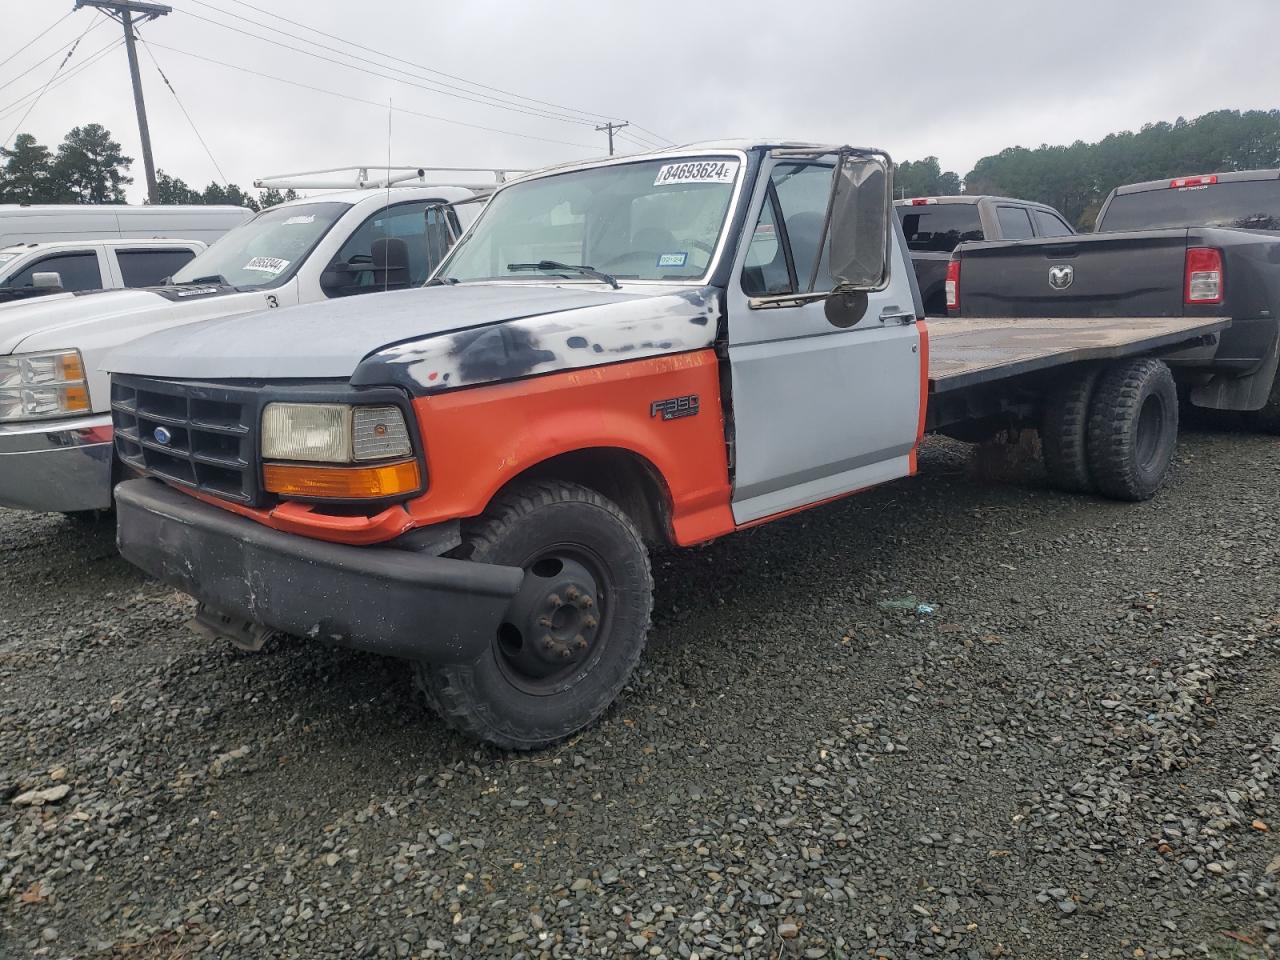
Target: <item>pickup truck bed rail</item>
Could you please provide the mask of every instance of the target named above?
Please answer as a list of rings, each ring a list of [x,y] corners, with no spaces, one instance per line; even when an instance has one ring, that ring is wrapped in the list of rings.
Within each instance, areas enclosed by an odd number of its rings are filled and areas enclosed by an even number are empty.
[[[1112,359],[1201,344],[1230,325],[1230,319],[1217,317],[1121,318],[974,318],[929,319],[929,393],[938,394],[1087,360]]]

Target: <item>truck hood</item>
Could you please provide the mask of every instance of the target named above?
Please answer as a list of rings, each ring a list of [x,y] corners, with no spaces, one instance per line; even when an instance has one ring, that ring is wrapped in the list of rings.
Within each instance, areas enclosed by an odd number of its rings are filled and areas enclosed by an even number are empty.
[[[184,379],[313,379],[350,378],[364,359],[378,352],[378,364],[412,365],[423,359],[424,345],[440,336],[500,324],[507,328],[545,326],[550,320],[561,333],[590,332],[604,321],[636,338],[634,318],[645,318],[654,325],[679,313],[684,322],[698,325],[697,346],[715,332],[704,292],[680,286],[636,285],[617,291],[601,284],[524,282],[468,282],[361,296],[213,320],[157,333],[114,350],[104,365],[109,372]],[[690,348],[685,340],[651,334],[641,355]],[[587,340],[582,335],[565,338],[586,348]],[[608,352],[603,345],[593,353],[601,363]]]
[[[262,301],[260,295],[240,293],[229,287],[208,287],[104,290],[77,294],[56,294],[7,304],[0,308],[0,354],[82,346],[86,340],[93,344],[104,335],[114,344],[148,332],[156,326],[191,321],[216,313],[256,306]]]

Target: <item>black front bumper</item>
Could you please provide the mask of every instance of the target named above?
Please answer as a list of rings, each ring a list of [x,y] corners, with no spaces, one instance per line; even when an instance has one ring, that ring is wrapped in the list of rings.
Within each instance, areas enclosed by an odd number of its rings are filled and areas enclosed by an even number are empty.
[[[158,579],[189,594],[221,614],[329,643],[393,656],[437,662],[469,663],[489,648],[502,616],[524,578],[520,568],[441,558],[399,549],[340,545],[280,532],[180,493],[153,479],[122,482],[116,489],[118,546],[124,557]]]

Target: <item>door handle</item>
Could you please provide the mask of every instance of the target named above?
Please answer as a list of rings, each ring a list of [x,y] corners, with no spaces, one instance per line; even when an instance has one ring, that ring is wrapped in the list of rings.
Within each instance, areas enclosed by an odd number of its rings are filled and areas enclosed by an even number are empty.
[[[902,324],[906,324],[914,322],[916,318],[914,313],[901,311],[896,307],[885,308],[880,314],[879,318],[882,323],[896,321]]]

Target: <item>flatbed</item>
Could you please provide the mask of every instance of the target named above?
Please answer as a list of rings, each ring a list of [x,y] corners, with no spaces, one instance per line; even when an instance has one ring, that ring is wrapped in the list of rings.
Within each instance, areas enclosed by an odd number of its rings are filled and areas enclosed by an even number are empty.
[[[985,317],[929,319],[929,391],[936,395],[1085,361],[1102,360],[1164,352],[1215,342],[1218,333],[1230,325],[1230,319],[1217,317],[1069,318],[1029,318]]]

